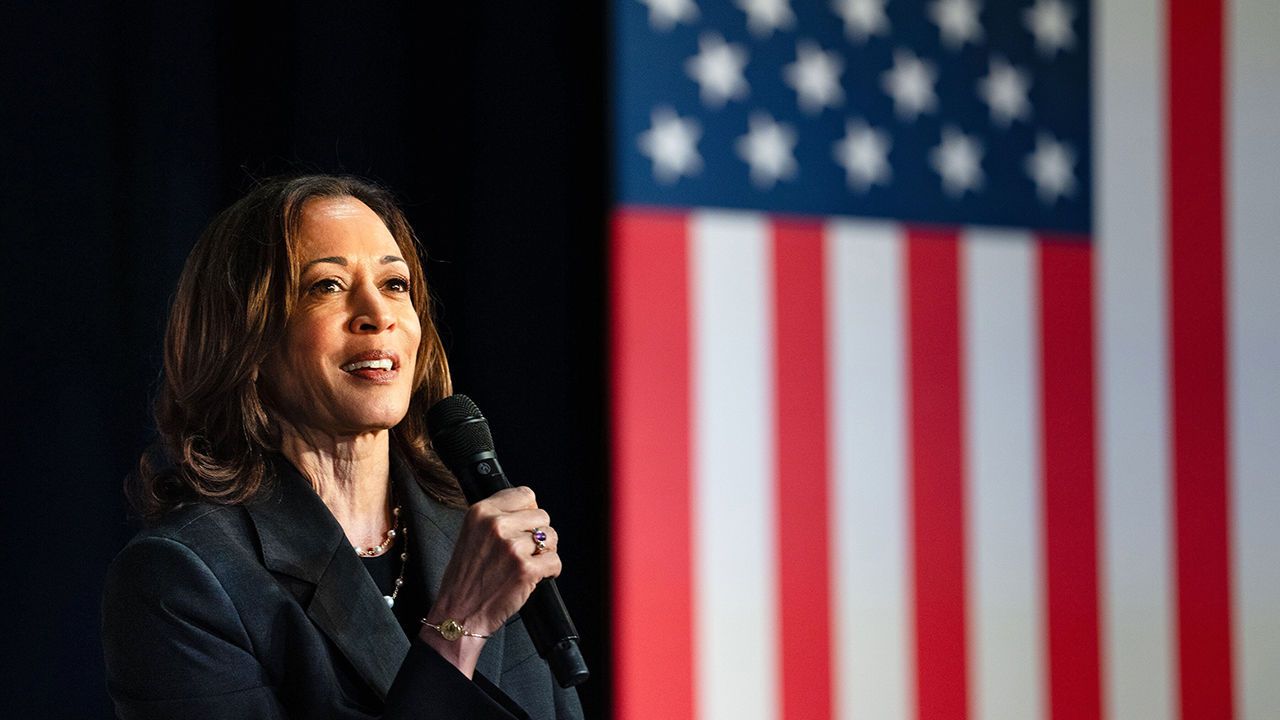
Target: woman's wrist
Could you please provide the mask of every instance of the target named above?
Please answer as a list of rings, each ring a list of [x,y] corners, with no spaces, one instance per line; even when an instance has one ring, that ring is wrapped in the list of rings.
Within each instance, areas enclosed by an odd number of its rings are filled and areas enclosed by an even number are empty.
[[[474,632],[457,620],[450,618],[441,621],[437,623],[433,623],[426,618],[422,618],[421,623],[424,627],[437,631],[446,641],[456,641],[464,637],[487,639],[491,635]]]
[[[468,677],[472,678],[479,655],[492,631],[486,627],[482,627],[476,613],[459,609],[459,603],[451,602],[448,597],[439,597],[422,621],[419,637]]]
[[[419,638],[471,680],[481,652],[488,636],[479,634],[470,634],[457,620],[432,618],[424,620],[419,632]],[[453,622],[462,627],[465,634],[454,634]]]

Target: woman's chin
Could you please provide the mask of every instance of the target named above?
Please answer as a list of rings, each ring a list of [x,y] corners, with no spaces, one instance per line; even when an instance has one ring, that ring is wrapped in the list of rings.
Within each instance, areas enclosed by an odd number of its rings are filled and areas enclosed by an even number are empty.
[[[389,430],[399,424],[405,416],[406,408],[390,409],[382,412],[364,413],[357,417],[353,417],[349,426],[354,430],[354,434],[375,434]]]
[[[331,418],[327,421],[315,422],[315,420],[289,423],[289,429],[304,438],[329,437],[341,442],[344,438],[353,439],[376,436],[393,428],[403,419],[405,412],[372,413],[366,412]]]

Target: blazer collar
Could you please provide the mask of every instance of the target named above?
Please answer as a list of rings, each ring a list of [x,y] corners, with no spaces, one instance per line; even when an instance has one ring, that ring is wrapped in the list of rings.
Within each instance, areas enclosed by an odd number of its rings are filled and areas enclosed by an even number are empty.
[[[309,617],[341,651],[365,680],[384,698],[409,649],[409,643],[372,579],[349,544],[341,527],[310,485],[288,461],[278,457],[275,463],[275,486],[270,496],[245,506],[256,528],[261,545],[264,565],[273,572],[284,574],[314,585],[314,591],[303,604]]]

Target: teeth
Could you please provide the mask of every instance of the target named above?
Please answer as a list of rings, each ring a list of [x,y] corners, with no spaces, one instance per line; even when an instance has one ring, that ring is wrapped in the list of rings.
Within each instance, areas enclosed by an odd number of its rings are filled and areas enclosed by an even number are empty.
[[[380,359],[376,360],[368,360],[355,362],[341,367],[341,369],[347,372],[351,372],[365,368],[384,370],[391,370],[393,366],[392,359]]]

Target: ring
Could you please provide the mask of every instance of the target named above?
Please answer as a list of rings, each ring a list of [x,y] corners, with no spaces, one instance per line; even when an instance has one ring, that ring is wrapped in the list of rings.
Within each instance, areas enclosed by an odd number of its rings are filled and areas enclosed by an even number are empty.
[[[540,528],[534,528],[533,530],[529,531],[535,543],[535,548],[534,553],[535,556],[547,551],[548,548],[546,544],[547,534]]]

